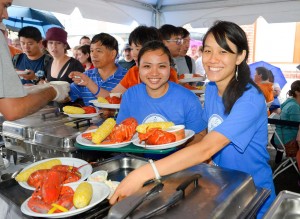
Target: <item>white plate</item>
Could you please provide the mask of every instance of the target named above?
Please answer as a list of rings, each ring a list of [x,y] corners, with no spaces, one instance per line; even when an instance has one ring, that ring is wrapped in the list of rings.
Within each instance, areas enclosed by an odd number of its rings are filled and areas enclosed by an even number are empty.
[[[19,75],[29,74],[28,73],[30,72],[26,70],[23,70],[25,71],[19,70],[15,72]]]
[[[198,94],[202,94],[206,92],[203,90],[189,90],[192,91],[194,93]]]
[[[77,158],[73,158],[61,157],[59,158],[54,158],[42,160],[34,163],[28,166],[21,171],[21,174],[24,170],[25,171],[33,166],[46,161],[54,159],[59,159],[63,165],[68,165],[76,167],[81,167],[79,166],[86,165],[79,169],[79,171],[81,174],[81,179],[78,181],[76,182],[81,182],[88,178],[92,172],[92,166],[85,161]],[[31,186],[28,185],[27,182],[19,182],[20,186],[21,186],[24,188],[31,190],[35,190],[35,188]]]
[[[139,141],[140,141],[137,135],[134,136],[133,144],[139,147],[142,147],[146,149],[154,150],[167,149],[175,147],[180,145],[184,143],[189,139],[194,136],[195,132],[192,130],[186,129],[185,131],[185,135],[186,137],[184,139],[174,142],[166,144],[156,145],[145,145],[145,144],[143,141],[140,145]]]
[[[99,109],[95,108],[96,109],[96,113],[84,114],[70,114],[65,113],[63,114],[67,115],[72,118],[91,118],[95,117],[99,115]]]
[[[113,109],[118,109],[120,108],[120,104],[115,104],[103,103],[99,103],[98,100],[90,100],[89,102],[94,104],[94,106],[102,108]]]
[[[202,77],[195,77],[189,78],[179,79],[179,82],[182,83],[195,82],[199,82],[204,81],[204,77],[200,76]]]
[[[110,193],[110,188],[105,183],[93,182],[88,182],[92,185],[93,189],[93,195],[91,201],[89,205],[83,208],[77,209],[74,207],[72,208],[67,212],[56,213],[50,214],[37,213],[31,210],[28,206],[28,202],[30,198],[29,197],[26,201],[25,200],[21,206],[21,211],[25,214],[31,216],[37,217],[56,218],[63,218],[73,216],[81,213],[86,211],[90,209],[102,201],[106,198],[107,198]],[[67,185],[71,187],[73,187],[74,192],[80,183],[81,182],[74,182],[76,183],[71,183]]]
[[[76,138],[76,142],[84,146],[94,147],[109,148],[119,148],[124,147],[130,144],[133,141],[121,142],[123,143],[107,144],[95,144],[92,142],[82,137],[82,134],[79,134]],[[92,129],[94,130],[90,130],[83,133],[93,132],[97,130],[96,129]]]

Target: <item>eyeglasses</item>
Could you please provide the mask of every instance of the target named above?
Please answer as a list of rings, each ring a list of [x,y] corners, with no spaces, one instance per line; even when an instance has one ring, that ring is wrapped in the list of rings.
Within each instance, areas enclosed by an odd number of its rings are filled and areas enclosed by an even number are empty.
[[[168,42],[176,42],[177,45],[182,45],[183,43],[183,39],[175,39],[171,40],[165,40]]]

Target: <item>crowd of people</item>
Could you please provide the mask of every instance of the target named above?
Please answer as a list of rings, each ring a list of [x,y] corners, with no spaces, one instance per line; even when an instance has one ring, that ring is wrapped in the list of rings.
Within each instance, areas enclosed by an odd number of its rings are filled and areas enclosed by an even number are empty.
[[[237,24],[225,21],[217,21],[206,33],[203,40],[203,45],[195,50],[192,57],[187,55],[190,44],[190,33],[184,28],[166,24],[158,28],[140,25],[130,33],[128,43],[122,49],[122,58],[118,59],[119,47],[118,42],[111,34],[99,33],[91,38],[84,36],[80,39],[79,45],[73,48],[73,57],[66,55],[70,47],[67,41],[67,33],[64,29],[56,27],[50,28],[46,33],[44,41],[38,29],[28,26],[21,29],[18,36],[21,48],[21,53],[12,55],[7,45],[5,34],[0,34],[1,63],[0,68],[0,111],[7,120],[14,120],[31,114],[52,101],[70,104],[79,102],[83,105],[90,105],[90,100],[108,96],[111,92],[123,94],[120,110],[116,119],[118,123],[129,117],[135,117],[139,124],[157,121],[171,121],[176,124],[181,124],[197,133],[188,146],[152,164],[148,164],[132,172],[123,180],[110,200],[113,204],[134,193],[148,180],[173,173],[204,162],[224,168],[242,171],[251,175],[256,186],[268,189],[272,192],[258,212],[258,219],[262,217],[276,198],[267,147],[267,134],[268,114],[272,112],[281,113],[285,119],[300,121],[300,81],[294,82],[289,93],[290,98],[280,106],[279,101],[275,101],[280,92],[280,87],[275,84],[272,72],[262,67],[257,68],[254,81],[250,76],[250,71],[247,61],[249,50],[246,34]],[[178,77],[186,73],[206,75],[209,81],[206,86],[204,108],[194,93],[179,84]],[[8,16],[7,8],[12,4],[12,0],[0,0],[0,21]],[[288,116],[291,108],[298,116]],[[293,139],[297,134],[297,130],[293,130]],[[69,83],[54,83],[57,81],[64,81]],[[266,103],[270,103],[268,109]]]

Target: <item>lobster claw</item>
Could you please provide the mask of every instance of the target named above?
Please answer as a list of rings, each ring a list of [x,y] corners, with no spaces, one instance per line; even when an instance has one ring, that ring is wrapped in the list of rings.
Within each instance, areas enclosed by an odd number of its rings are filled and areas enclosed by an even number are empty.
[[[146,144],[151,145],[157,145],[170,143],[176,141],[176,136],[173,134],[162,130],[158,128],[152,128],[148,130],[147,131],[145,134],[139,133],[138,135],[140,140],[140,144],[144,140]]]

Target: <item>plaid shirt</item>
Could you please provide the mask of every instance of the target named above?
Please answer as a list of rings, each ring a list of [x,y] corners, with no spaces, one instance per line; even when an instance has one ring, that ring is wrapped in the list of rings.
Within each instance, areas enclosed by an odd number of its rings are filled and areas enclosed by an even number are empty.
[[[99,87],[104,89],[110,91],[121,81],[125,74],[126,74],[127,70],[121,67],[120,65],[116,64],[118,68],[117,68],[116,72],[112,75],[106,80],[104,81],[101,77],[99,73],[97,68],[91,69],[83,73],[85,74],[95,82]],[[72,102],[74,102],[76,99],[81,98],[83,99],[85,105],[90,105],[89,100],[93,100],[98,98],[85,86],[81,86],[74,83],[72,83],[70,87],[70,92],[69,94]]]

